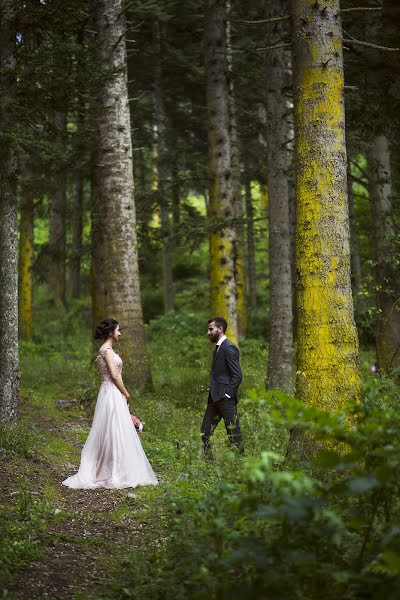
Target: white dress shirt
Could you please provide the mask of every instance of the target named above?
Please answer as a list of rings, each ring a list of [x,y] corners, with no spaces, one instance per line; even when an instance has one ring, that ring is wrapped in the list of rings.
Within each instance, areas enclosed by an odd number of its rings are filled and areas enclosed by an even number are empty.
[[[226,335],[222,335],[219,339],[217,343],[216,342],[217,354],[219,350],[221,345],[227,338],[227,336]],[[225,396],[230,399],[231,397],[231,396],[225,393]]]

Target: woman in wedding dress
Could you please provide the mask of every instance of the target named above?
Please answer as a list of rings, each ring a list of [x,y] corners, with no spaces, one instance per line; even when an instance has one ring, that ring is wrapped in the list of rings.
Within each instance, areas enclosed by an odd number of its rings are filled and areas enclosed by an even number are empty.
[[[113,319],[106,319],[97,326],[95,338],[105,340],[100,348],[96,360],[102,380],[98,396],[91,430],[82,451],[80,467],[77,473],[63,481],[63,485],[73,488],[124,488],[142,485],[156,485],[158,481],[146,456],[135,428],[132,422],[128,406],[129,394],[122,380],[122,359],[113,351],[113,346],[121,335],[118,322]]]

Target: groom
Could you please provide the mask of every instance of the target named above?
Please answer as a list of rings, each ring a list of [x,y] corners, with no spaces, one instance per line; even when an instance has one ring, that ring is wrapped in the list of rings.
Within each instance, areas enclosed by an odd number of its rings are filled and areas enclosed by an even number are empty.
[[[223,418],[228,436],[230,442],[236,445],[240,452],[243,452],[242,439],[237,411],[237,391],[242,380],[242,373],[240,365],[238,348],[226,338],[227,322],[223,317],[217,317],[208,321],[208,335],[210,342],[216,344],[212,360],[210,375],[210,385],[207,406],[201,429],[202,439],[206,456],[210,456],[211,447],[210,438],[219,421]]]

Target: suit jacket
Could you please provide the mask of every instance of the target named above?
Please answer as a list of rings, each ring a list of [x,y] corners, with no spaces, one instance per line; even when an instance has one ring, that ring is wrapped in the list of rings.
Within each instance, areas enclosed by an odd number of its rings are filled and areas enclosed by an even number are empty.
[[[214,352],[210,373],[210,388],[209,393],[211,400],[215,402],[225,397],[225,393],[237,402],[237,392],[242,380],[242,373],[240,365],[238,348],[229,340],[225,339],[222,343],[218,352]]]

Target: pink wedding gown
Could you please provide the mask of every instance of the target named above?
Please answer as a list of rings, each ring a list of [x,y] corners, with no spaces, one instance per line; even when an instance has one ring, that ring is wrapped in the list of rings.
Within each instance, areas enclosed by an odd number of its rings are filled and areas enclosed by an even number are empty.
[[[135,428],[132,422],[126,400],[112,380],[106,361],[103,355],[98,355],[96,359],[101,375],[102,381],[98,396],[91,430],[82,451],[80,467],[77,473],[63,481],[63,485],[73,488],[120,488],[135,487],[141,485],[156,485],[158,481],[146,456]],[[118,372],[122,373],[122,359],[110,348],[111,353]]]

